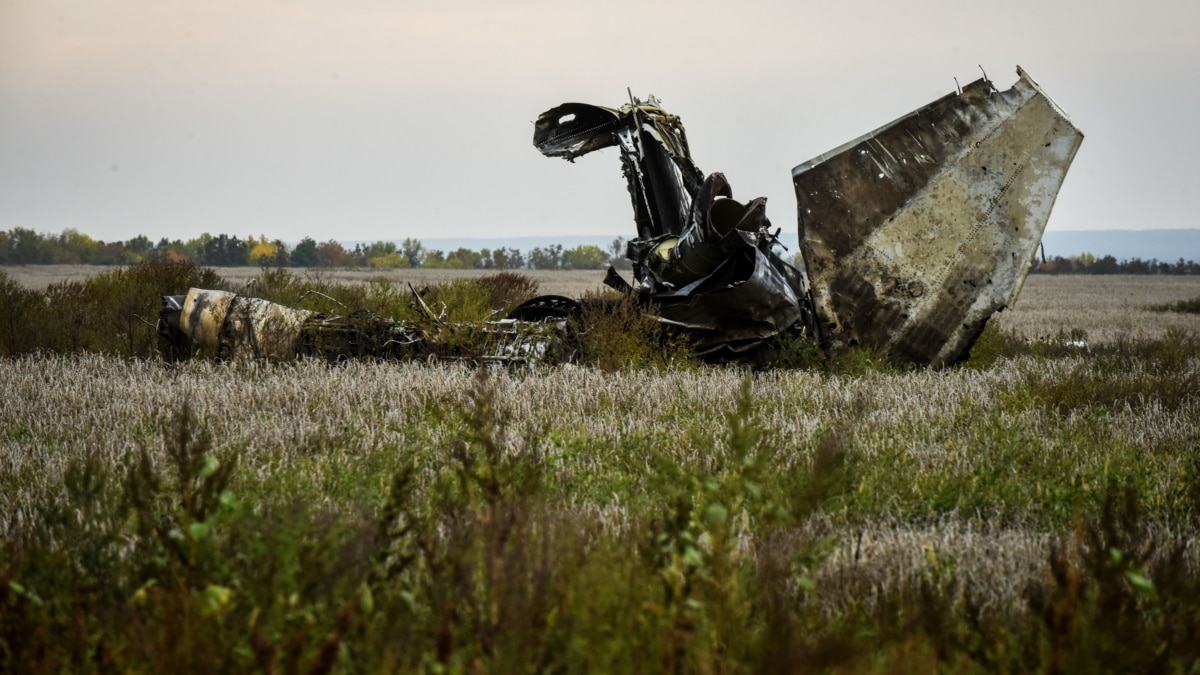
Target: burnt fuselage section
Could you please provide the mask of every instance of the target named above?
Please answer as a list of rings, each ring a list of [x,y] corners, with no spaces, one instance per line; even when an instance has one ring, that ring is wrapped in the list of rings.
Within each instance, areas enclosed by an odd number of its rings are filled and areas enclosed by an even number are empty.
[[[802,255],[784,260],[762,198],[738,201],[723,173],[704,174],[694,163],[681,119],[665,111],[654,97],[615,108],[568,102],[542,113],[535,123],[533,143],[543,155],[571,160],[598,150],[616,146],[631,201],[636,232],[625,250],[634,272],[628,281],[610,266],[605,283],[653,307],[660,320],[686,334],[698,353],[715,359],[742,358],[785,330],[806,333],[827,349],[870,344],[899,361],[939,366],[962,360],[990,317],[1016,299],[1057,195],[1083,135],[1020,67],[1017,82],[1004,92],[984,78],[793,169]],[[571,359],[568,318],[579,305],[570,299],[547,296],[530,301],[504,318],[477,326],[452,324],[426,310],[431,321],[426,328],[367,315],[321,315],[222,292],[193,289],[185,296],[166,296],[159,326],[170,353],[277,358],[307,354],[336,358],[367,356],[387,358],[462,357],[451,348],[463,331],[474,331],[486,348],[472,359],[527,363]]]
[[[775,254],[763,199],[736,203],[722,174],[703,177],[692,161],[680,119],[665,112],[653,98],[615,109],[571,103],[544,112],[535,125],[534,144],[543,154],[571,159],[604,147],[619,146],[639,237],[628,246],[639,294],[661,306],[662,319],[697,333],[711,350],[742,351],[791,326],[812,331],[826,348],[871,344],[899,361],[942,366],[963,359],[990,317],[1016,299],[1058,192],[1083,135],[1020,67],[1017,82],[1007,91],[998,91],[986,77],[794,169],[802,257],[788,263]]]
[[[662,321],[686,331],[700,354],[719,356],[746,353],[787,328],[810,323],[811,311],[802,271],[779,256],[776,237],[766,216],[764,198],[742,202],[733,199],[730,183],[720,172],[704,176],[692,160],[681,119],[664,111],[653,97],[647,102],[634,101],[618,109],[575,103],[566,103],[543,113],[535,123],[534,144],[546,156],[573,159],[598,149],[618,146],[622,168],[631,199],[637,236],[628,243],[626,255],[633,265],[633,283],[626,282],[610,270],[610,286],[637,293],[641,300],[656,307]]]

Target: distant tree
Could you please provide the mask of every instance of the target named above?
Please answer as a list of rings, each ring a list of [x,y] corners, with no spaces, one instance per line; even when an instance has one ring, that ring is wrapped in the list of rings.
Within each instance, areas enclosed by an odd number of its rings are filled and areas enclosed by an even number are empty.
[[[608,253],[596,245],[581,245],[561,253],[561,268],[569,270],[584,270],[603,269],[608,263],[610,257]]]
[[[1136,257],[1122,263],[1120,273],[1145,275],[1151,273],[1151,264]]]
[[[632,268],[632,262],[625,257],[627,246],[625,237],[618,237],[610,243],[608,250],[611,256],[609,263],[617,269],[623,269],[627,270]]]
[[[249,250],[247,254],[247,259],[249,264],[259,266],[268,266],[272,265],[278,252],[278,248],[274,243],[262,241],[254,244]]]
[[[211,234],[204,232],[197,237],[189,240],[184,245],[184,252],[188,259],[200,264],[206,264],[204,261],[204,253],[206,248],[213,239]]]
[[[143,255],[147,254],[153,249],[153,244],[149,238],[144,235],[139,235],[125,242],[125,246],[126,250]]]
[[[287,267],[292,265],[290,252],[286,244],[278,238],[270,242],[275,246],[276,250],[275,257],[271,264],[276,267]]]
[[[398,249],[396,243],[392,241],[375,241],[367,246],[364,250],[364,255],[368,260],[373,257],[382,256],[397,253]]]
[[[391,269],[407,267],[408,263],[407,259],[399,252],[393,252],[385,254],[372,256],[367,258],[367,263],[369,267],[376,269]]]
[[[483,267],[483,259],[481,253],[464,247],[460,247],[446,255],[445,264],[446,268],[459,269],[474,269]]]
[[[25,228],[15,228],[10,231],[10,264],[44,264],[50,262],[48,249],[44,237],[36,232]]]
[[[358,259],[344,248],[341,244],[333,240],[328,241],[317,245],[317,255],[318,265],[322,267],[352,267],[356,265]]]
[[[443,251],[434,249],[435,250],[426,250],[423,256],[421,266],[425,267],[440,268],[445,266],[446,257]]]
[[[293,265],[300,267],[316,267],[320,262],[317,243],[310,237],[304,237],[291,252],[291,260]]]
[[[221,234],[216,237],[210,239],[204,246],[201,256],[201,263],[210,266],[242,266],[247,264],[249,251],[247,249],[246,243],[235,236],[231,237],[225,234]]]
[[[150,242],[142,237],[146,244],[134,255],[129,255],[129,261],[123,255],[114,260],[106,260],[104,253],[104,244],[74,229],[66,229],[57,237],[47,237],[45,241],[49,251],[49,259],[55,263],[64,264],[103,264],[110,263],[139,262],[149,248]],[[124,245],[123,249],[128,249],[128,245]]]
[[[528,263],[531,268],[536,269],[556,269],[559,267],[563,247],[560,245],[550,245],[544,248],[540,247],[535,247],[529,251],[528,258]]]
[[[164,237],[155,246],[150,255],[150,259],[174,262],[184,262],[189,261],[196,262],[195,258],[189,257],[189,250],[186,244],[180,240],[170,240]]]
[[[424,251],[424,247],[420,240],[413,238],[405,238],[401,244],[401,253],[407,262],[407,266],[411,268],[418,267],[422,261]]]
[[[1111,255],[1106,255],[1101,258],[1095,260],[1091,267],[1090,272],[1093,274],[1116,274],[1120,272],[1117,260]]]
[[[525,258],[519,249],[513,248],[499,248],[489,252],[490,254],[490,264],[485,266],[496,269],[520,269],[525,267]]]

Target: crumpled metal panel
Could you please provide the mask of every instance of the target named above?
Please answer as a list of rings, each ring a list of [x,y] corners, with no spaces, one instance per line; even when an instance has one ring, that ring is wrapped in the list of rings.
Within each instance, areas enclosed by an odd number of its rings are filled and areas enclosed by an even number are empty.
[[[242,296],[226,291],[191,288],[184,297],[182,303],[164,303],[163,316],[169,319],[168,324],[174,323],[193,351],[204,356],[225,358],[256,357],[283,360],[295,357],[303,323],[314,314],[309,311],[286,307],[258,298]],[[165,301],[179,296],[166,296]]]
[[[636,99],[618,109],[579,103],[564,103],[541,114],[535,124],[533,143],[543,155],[570,160],[605,147],[617,146],[633,207],[637,236],[628,243],[626,258],[632,261],[634,284],[627,283],[611,268],[606,283],[623,291],[637,294],[642,303],[655,306],[662,322],[685,329],[698,355],[739,355],[801,321],[808,326],[808,301],[802,271],[775,253],[776,237],[766,216],[764,197],[744,203],[734,200],[730,185],[721,172],[704,176],[691,157],[684,127],[679,117],[667,112],[652,95],[646,103]]]
[[[686,328],[696,355],[706,355],[721,350],[739,354],[761,345],[766,337],[778,334],[804,318],[805,299],[802,295],[803,281],[800,271],[757,246],[743,246],[732,252],[715,271],[684,287],[661,291],[653,295],[662,322]]]
[[[579,156],[613,145],[620,147],[622,167],[634,210],[634,218],[640,239],[649,239],[669,234],[679,234],[688,224],[694,194],[699,190],[704,177],[691,159],[685,130],[679,117],[664,110],[653,95],[645,102],[635,99],[618,109],[580,103],[565,103],[542,113],[535,122],[533,144],[546,157],[560,157],[572,162]]]
[[[872,344],[898,359],[933,365],[951,364],[964,355],[991,315],[1011,303],[1024,281],[1060,186],[1084,136],[1062,111],[1020,67],[1014,87],[1000,93],[984,78],[831,152],[796,167],[792,175],[799,205],[800,239],[821,338],[826,346]]]
[[[575,103],[566,103],[541,113],[535,124],[534,143],[540,152],[549,157],[560,157],[572,162],[577,157],[605,147],[616,145],[616,133],[621,124],[620,112],[614,109],[589,104]]]
[[[219,357],[224,359],[237,358],[265,358],[275,360],[286,360],[296,357],[301,339],[301,333],[306,321],[313,315],[311,311],[287,307],[259,298],[239,295],[233,299],[220,332]]]
[[[178,361],[196,355],[226,359],[260,359],[283,361],[305,356],[323,358],[335,362],[362,357],[405,360],[438,359],[535,366],[545,362],[568,362],[575,358],[577,348],[568,338],[568,316],[579,304],[566,298],[545,297],[525,303],[513,311],[522,313],[522,318],[508,318],[476,324],[451,323],[433,314],[413,289],[414,298],[428,313],[430,321],[425,325],[398,322],[361,311],[344,316],[320,314],[226,291],[191,288],[186,295],[164,296],[157,328],[165,358]]]

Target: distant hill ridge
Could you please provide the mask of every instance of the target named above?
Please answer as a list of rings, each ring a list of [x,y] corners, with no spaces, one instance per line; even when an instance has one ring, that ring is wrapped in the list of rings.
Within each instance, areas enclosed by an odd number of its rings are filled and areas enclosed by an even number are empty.
[[[1089,253],[1097,257],[1110,255],[1119,260],[1141,259],[1174,262],[1180,259],[1200,261],[1200,229],[1160,229],[1156,230],[1105,230],[1047,231],[1042,239],[1046,257],[1076,257],[1083,253]],[[525,252],[537,247],[560,245],[566,250],[583,245],[595,245],[607,251],[616,238],[628,235],[610,234],[574,235],[474,238],[419,238],[426,249],[450,251],[460,248],[475,250],[505,248],[515,248]],[[799,250],[797,233],[782,232],[779,240],[792,252]],[[367,245],[368,241],[341,242],[350,249],[357,243]],[[394,240],[398,245],[403,238]]]

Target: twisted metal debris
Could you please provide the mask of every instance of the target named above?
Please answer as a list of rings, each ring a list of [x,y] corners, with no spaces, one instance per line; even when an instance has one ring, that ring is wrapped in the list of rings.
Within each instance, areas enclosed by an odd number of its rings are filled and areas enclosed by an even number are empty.
[[[569,160],[616,146],[631,200],[637,234],[626,246],[633,277],[627,280],[610,266],[605,283],[653,308],[661,321],[688,336],[698,353],[715,359],[744,358],[781,333],[792,331],[812,336],[826,349],[868,344],[901,361],[939,366],[961,361],[991,316],[1014,301],[1029,270],[1056,197],[1083,136],[1064,113],[1020,67],[1014,87],[999,92],[986,77],[793,169],[801,247],[800,255],[785,261],[763,197],[737,202],[723,173],[704,174],[693,161],[682,121],[652,97],[615,108],[568,102],[542,113],[535,123],[533,143],[543,155]],[[334,359],[355,357],[416,358],[446,355],[436,348],[450,325],[439,317],[432,331],[371,315],[321,315],[221,292],[192,289],[184,296],[166,296],[159,326],[169,353],[287,358],[304,353]],[[568,318],[579,309],[569,298],[536,298],[502,319],[472,327],[486,346],[478,360],[527,363],[571,360]]]

